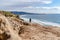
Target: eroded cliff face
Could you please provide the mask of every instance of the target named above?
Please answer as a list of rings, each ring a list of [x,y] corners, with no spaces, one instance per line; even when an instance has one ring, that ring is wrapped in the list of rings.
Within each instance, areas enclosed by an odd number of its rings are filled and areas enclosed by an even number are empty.
[[[0,40],[60,40],[60,28],[56,27],[49,26],[45,26],[34,23],[35,24],[25,22],[24,20],[20,19],[15,16],[8,15],[10,16],[4,15],[0,13]]]

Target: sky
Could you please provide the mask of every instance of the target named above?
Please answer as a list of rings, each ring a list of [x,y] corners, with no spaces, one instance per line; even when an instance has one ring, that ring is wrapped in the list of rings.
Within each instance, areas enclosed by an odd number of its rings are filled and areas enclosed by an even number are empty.
[[[48,13],[52,14],[53,12],[53,14],[58,13],[60,14],[60,0],[0,0],[0,10],[9,11],[20,11],[33,13],[41,13],[48,14]]]

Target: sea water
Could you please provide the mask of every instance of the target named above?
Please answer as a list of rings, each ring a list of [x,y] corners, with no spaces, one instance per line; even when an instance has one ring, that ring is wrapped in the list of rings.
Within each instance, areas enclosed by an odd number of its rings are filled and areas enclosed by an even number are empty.
[[[38,14],[40,15],[34,14],[36,15],[21,15],[21,18],[25,20],[25,21],[29,21],[30,17],[32,20],[32,22],[38,23],[46,25],[59,26],[60,26],[60,14]]]

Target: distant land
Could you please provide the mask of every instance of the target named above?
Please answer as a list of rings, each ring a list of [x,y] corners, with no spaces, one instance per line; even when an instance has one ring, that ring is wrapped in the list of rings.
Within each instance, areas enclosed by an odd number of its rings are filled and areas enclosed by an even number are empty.
[[[11,13],[19,15],[46,15],[47,13],[34,13],[24,12],[12,11],[10,11]],[[59,14],[57,13],[48,13],[48,14],[52,15],[50,14]]]
[[[20,14],[21,15],[40,15],[37,13],[35,13],[23,12],[12,11],[10,12],[18,15]],[[41,13],[41,15],[42,15],[42,14]]]

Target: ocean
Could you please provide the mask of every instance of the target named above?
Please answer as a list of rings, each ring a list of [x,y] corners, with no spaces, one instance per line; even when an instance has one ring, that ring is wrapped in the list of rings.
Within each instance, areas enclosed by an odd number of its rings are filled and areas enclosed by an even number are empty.
[[[42,14],[36,15],[38,14],[33,15],[35,14],[31,15],[32,14],[28,15],[21,15],[20,17],[26,21],[29,21],[30,17],[32,19],[32,23],[33,22],[45,25],[58,26],[60,26],[60,14]]]

